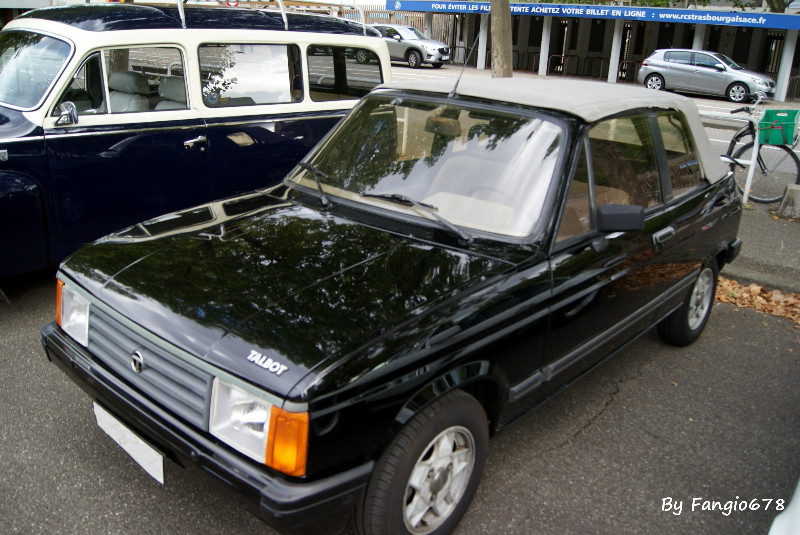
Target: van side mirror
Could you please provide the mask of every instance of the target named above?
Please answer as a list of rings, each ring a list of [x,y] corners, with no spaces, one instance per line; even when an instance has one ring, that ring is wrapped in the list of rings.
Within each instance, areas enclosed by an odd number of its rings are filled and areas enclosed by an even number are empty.
[[[74,103],[70,101],[65,101],[59,105],[59,116],[55,123],[56,126],[61,126],[77,124],[78,122],[78,114],[77,109]]]
[[[635,231],[644,230],[644,210],[642,206],[638,205],[605,204],[597,206],[596,213],[596,221],[599,232],[612,232]]]

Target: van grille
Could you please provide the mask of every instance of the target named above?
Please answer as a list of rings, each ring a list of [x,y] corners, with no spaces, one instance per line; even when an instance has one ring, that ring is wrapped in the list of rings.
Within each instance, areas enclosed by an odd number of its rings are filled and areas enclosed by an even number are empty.
[[[213,376],[190,364],[177,355],[178,349],[169,347],[166,343],[157,344],[138,335],[130,328],[96,307],[92,307],[90,312],[88,348],[95,358],[143,394],[186,421],[203,430],[207,430],[207,417]],[[136,373],[131,364],[132,356],[137,350],[142,357],[143,365],[140,373]]]

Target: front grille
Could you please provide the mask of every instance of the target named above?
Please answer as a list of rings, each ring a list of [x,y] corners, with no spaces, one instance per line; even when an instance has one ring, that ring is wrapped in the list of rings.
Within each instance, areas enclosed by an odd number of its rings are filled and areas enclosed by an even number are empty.
[[[90,313],[88,348],[95,358],[143,394],[187,422],[203,430],[207,430],[207,416],[213,377],[208,373],[192,365],[177,355],[178,350],[169,346],[166,342],[158,344],[139,335],[120,321],[93,306]],[[143,365],[140,373],[136,373],[131,364],[132,354],[137,351],[142,355]]]

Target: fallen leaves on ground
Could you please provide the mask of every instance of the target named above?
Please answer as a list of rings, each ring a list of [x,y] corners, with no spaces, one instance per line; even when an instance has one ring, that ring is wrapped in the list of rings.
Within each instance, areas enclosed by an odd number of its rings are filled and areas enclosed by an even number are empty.
[[[732,304],[741,307],[752,308],[764,313],[788,319],[800,325],[800,293],[785,293],[778,290],[767,290],[755,284],[745,286],[734,281],[719,276],[716,294],[716,301]]]

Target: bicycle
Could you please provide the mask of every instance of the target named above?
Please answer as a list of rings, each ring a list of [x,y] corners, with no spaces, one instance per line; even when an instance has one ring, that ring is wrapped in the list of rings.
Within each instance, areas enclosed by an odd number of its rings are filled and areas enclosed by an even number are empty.
[[[783,135],[783,144],[760,143],[758,147],[757,166],[754,171],[748,197],[755,202],[766,203],[773,203],[781,200],[788,184],[800,184],[800,160],[793,150],[800,140],[800,132],[794,132],[793,139],[789,140]],[[740,192],[744,193],[755,140],[757,134],[754,121],[749,121],[746,125],[736,132],[731,140],[726,154],[731,160],[731,169]],[[756,95],[754,105],[731,110],[730,114],[745,113],[753,117],[762,99]],[[782,127],[775,127],[773,123],[766,126],[759,125],[759,129],[779,129],[783,133]]]

